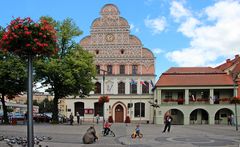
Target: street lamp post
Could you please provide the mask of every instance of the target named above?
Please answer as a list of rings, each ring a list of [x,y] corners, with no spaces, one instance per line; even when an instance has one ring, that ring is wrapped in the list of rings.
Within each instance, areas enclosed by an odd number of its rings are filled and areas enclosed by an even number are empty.
[[[237,101],[235,101],[235,116],[236,122],[235,127],[236,125],[236,131],[238,131],[238,118],[237,114],[238,116],[237,111]],[[233,83],[234,81],[234,97],[236,97],[236,84],[234,79]]]
[[[238,117],[237,114],[238,116],[237,111],[237,103],[235,101],[235,113],[236,125],[236,131],[238,131]]]
[[[158,101],[156,98],[153,102],[149,101],[150,105],[151,106],[152,106],[154,111],[153,114],[153,124],[154,124],[156,120],[155,116],[156,118],[156,108],[159,108],[160,106],[159,104],[158,106]]]
[[[238,118],[237,114],[238,116],[237,111],[237,101],[234,102],[235,108],[235,116],[236,122],[235,127],[236,125],[236,131],[238,131]],[[236,91],[236,81],[234,81],[238,78],[236,77],[238,76],[234,77],[234,73],[232,73],[232,77],[234,85],[234,97],[236,97],[237,96]]]
[[[105,75],[107,71],[103,69],[101,69],[99,70],[103,72],[103,92],[102,93],[104,97],[105,94],[105,87],[104,89],[105,85]],[[105,119],[104,115],[105,111],[104,113],[105,109],[105,101],[103,104],[103,126],[104,128]]]

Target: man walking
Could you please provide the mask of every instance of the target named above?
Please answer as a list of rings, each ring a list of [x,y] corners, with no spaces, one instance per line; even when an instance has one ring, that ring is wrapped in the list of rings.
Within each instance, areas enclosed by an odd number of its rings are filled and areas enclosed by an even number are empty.
[[[172,120],[173,120],[171,116],[169,115],[167,115],[165,119],[165,125],[164,129],[162,133],[165,133],[166,129],[169,133],[170,132]]]
[[[70,121],[70,125],[73,125],[73,118],[74,120],[72,112],[69,117]]]
[[[79,112],[76,113],[77,118],[77,122],[79,126],[80,121],[80,117]]]

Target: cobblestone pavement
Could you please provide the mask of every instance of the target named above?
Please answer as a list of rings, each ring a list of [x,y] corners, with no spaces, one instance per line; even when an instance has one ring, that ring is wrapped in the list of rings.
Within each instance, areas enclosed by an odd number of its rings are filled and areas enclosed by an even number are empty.
[[[130,136],[133,131],[135,127],[135,124],[130,124],[127,126],[124,124],[115,124],[115,122],[112,126],[112,130],[116,133],[116,137],[111,137],[109,136],[105,137],[101,136],[102,124],[95,125],[95,126],[99,140],[95,143],[90,145],[86,145],[82,144],[82,137],[88,128],[93,124],[73,125],[74,126],[59,124],[61,125],[41,124],[34,124],[34,132],[35,136],[48,136],[52,137],[52,140],[45,140],[39,143],[41,145],[34,145],[37,147],[47,147],[83,147],[87,146],[110,147],[122,147],[126,146],[133,147],[157,147],[161,146],[166,147],[208,147],[212,146],[219,147],[240,147],[240,131],[235,131],[235,127],[223,125],[188,125],[184,126],[180,125],[173,125],[170,133],[162,133],[163,125],[143,124],[140,125],[141,131],[145,137],[141,138],[132,139]],[[27,125],[17,125],[13,126],[9,125],[0,125],[0,135],[7,136],[19,136],[24,137],[27,133]],[[4,141],[0,141],[0,147],[9,147]],[[18,147],[16,144],[14,147]]]

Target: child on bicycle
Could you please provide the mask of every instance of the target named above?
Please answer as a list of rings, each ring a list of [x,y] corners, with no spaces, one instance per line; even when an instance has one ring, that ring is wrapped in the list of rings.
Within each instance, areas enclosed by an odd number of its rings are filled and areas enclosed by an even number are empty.
[[[137,135],[138,137],[140,133],[140,129],[139,124],[137,124],[135,130],[135,131]]]
[[[110,124],[107,120],[104,124],[104,136],[108,135],[108,134],[110,130],[111,122]]]

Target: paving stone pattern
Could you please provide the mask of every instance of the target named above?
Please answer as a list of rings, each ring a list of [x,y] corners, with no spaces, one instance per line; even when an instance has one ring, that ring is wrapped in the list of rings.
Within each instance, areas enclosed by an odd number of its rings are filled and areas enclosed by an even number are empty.
[[[228,126],[224,125],[192,125],[184,126],[180,125],[172,126],[172,129],[170,133],[162,133],[163,125],[143,124],[140,125],[141,132],[143,133],[144,138],[139,138],[133,139],[130,137],[135,128],[136,124],[130,124],[127,126],[124,124],[115,124],[115,122],[112,126],[112,130],[116,133],[116,137],[107,136],[105,137],[101,134],[102,124],[94,124],[99,138],[95,143],[90,145],[86,145],[82,143],[82,137],[86,131],[92,124],[87,124],[79,125],[75,124],[71,126],[67,124],[56,125],[46,124],[34,124],[34,135],[40,137],[38,136],[47,137],[51,137],[51,141],[47,139],[40,142],[36,147],[84,147],[88,146],[105,147],[159,147],[215,147],[240,147],[240,131],[235,131],[235,127]],[[9,125],[0,125],[0,136],[15,137],[26,137],[27,133],[27,125],[17,125],[13,126]],[[6,141],[0,141],[0,147],[8,147]],[[13,147],[20,147],[20,145],[14,144]]]

